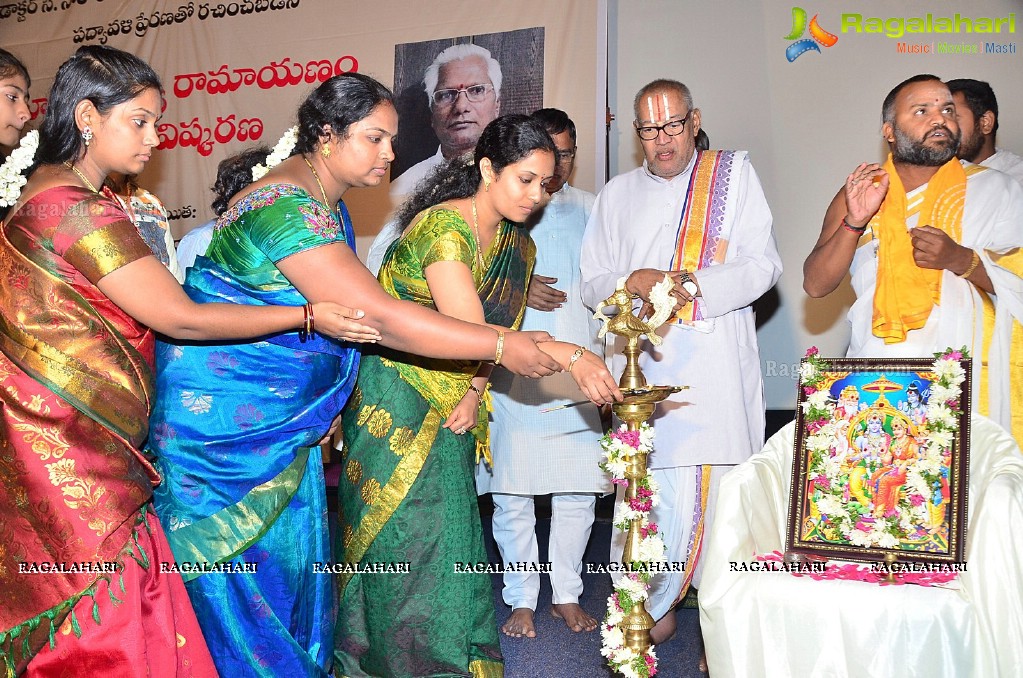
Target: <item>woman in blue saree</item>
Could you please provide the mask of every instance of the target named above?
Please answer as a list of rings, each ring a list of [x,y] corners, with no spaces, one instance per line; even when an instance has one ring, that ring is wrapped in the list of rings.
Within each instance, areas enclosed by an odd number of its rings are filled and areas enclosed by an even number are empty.
[[[160,344],[157,354],[158,395],[151,424],[151,448],[166,479],[154,499],[218,671],[226,676],[325,676],[330,668],[333,624],[332,575],[315,573],[313,564],[329,560],[324,480],[317,446],[351,392],[360,356],[355,347],[311,335],[301,339],[277,337],[243,344]],[[457,322],[387,295],[354,256],[352,226],[340,197],[348,188],[378,185],[386,174],[398,122],[389,91],[371,78],[347,73],[327,80],[302,103],[293,154],[237,196],[216,225],[210,248],[190,267],[185,287],[191,298],[248,304],[354,299],[366,313],[360,321],[374,330],[363,338],[398,348],[439,356],[494,360],[500,341],[515,371],[539,376],[558,369],[527,333],[507,333],[502,340],[495,330]]]

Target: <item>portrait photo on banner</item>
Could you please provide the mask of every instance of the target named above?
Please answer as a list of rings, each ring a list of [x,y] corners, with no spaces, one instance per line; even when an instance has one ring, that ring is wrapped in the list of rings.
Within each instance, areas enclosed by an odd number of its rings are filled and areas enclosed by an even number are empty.
[[[536,27],[503,32],[454,37],[395,45],[394,90],[401,125],[390,176],[392,183],[411,168],[416,169],[416,181],[442,159],[471,149],[485,126],[498,115],[513,113],[529,114],[542,107],[544,86],[544,27]],[[432,79],[427,73],[436,61]],[[487,52],[497,64],[488,63]]]

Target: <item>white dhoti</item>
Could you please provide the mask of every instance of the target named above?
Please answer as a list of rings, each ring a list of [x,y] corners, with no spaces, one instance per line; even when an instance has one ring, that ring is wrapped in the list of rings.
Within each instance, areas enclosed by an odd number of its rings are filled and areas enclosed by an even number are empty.
[[[665,556],[668,563],[679,563],[678,571],[658,572],[651,577],[646,609],[656,621],[665,616],[684,595],[689,585],[698,588],[702,569],[702,560],[698,557],[703,535],[709,534],[720,480],[733,466],[711,465],[704,498],[702,466],[687,466],[652,470],[653,478],[660,488],[659,503],[650,513],[650,522],[656,523],[666,546]],[[627,533],[613,529],[609,561],[615,563],[621,562]],[[619,486],[617,500],[621,503],[625,490]],[[622,575],[617,574],[611,578],[617,582]]]

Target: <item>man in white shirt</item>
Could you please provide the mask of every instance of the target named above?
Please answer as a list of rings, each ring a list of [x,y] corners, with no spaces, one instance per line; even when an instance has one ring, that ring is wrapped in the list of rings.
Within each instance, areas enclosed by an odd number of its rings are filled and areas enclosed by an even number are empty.
[[[667,561],[685,563],[685,571],[654,575],[647,608],[657,621],[651,636],[661,643],[675,631],[673,608],[691,583],[698,584],[697,558],[712,515],[718,479],[726,470],[746,459],[763,446],[765,422],[763,387],[752,303],[776,284],[782,268],[772,229],[772,216],[754,168],[743,151],[694,151],[701,120],[688,87],[673,80],[655,80],[641,89],[634,100],[635,126],[645,154],[644,166],[613,178],[599,194],[583,240],[581,263],[583,301],[592,309],[611,294],[624,276],[627,289],[644,301],[667,272],[675,282],[676,316],[657,331],[665,340],[659,348],[644,341],[639,363],[649,383],[691,386],[658,406],[652,420],[656,438],[648,463],[661,490],[661,502],[651,514],[667,542]],[[614,536],[611,560],[620,560],[625,535]],[[617,370],[624,366],[620,347],[615,356]]]
[[[436,153],[406,170],[390,183],[390,195],[394,206],[400,204],[431,171],[444,162],[472,150],[486,125],[500,115],[500,94],[503,77],[500,65],[487,49],[471,43],[462,43],[448,47],[439,53],[424,74],[425,92],[429,99],[432,127],[440,143]],[[389,244],[400,235],[392,221],[383,227],[373,243],[367,256],[367,265],[374,274],[378,271]]]
[[[539,562],[533,496],[551,494],[551,524],[548,560],[551,564],[552,614],[560,618],[575,632],[593,631],[599,622],[580,607],[582,560],[593,524],[596,494],[610,492],[610,482],[599,466],[601,426],[598,408],[588,405],[541,413],[542,409],[578,401],[578,389],[568,372],[541,380],[520,378],[502,369],[492,375],[493,417],[491,432],[492,469],[480,464],[476,472],[479,493],[493,492],[493,533],[504,562]],[[522,329],[544,329],[560,339],[599,353],[603,350],[597,336],[599,325],[581,302],[579,266],[580,243],[596,196],[568,185],[576,153],[576,127],[564,111],[548,108],[533,113],[551,135],[557,148],[557,166],[546,188],[551,198],[534,222],[527,225],[538,250],[535,268],[531,277]],[[514,610],[501,632],[513,637],[535,637],[534,617],[541,581],[539,573],[504,573],[503,599]]]
[[[946,82],[955,102],[958,122],[962,137],[957,155],[960,159],[993,168],[1008,174],[1023,185],[1023,157],[1004,149],[996,148],[996,134],[998,127],[998,106],[994,92],[988,83],[972,79],[954,79]]]

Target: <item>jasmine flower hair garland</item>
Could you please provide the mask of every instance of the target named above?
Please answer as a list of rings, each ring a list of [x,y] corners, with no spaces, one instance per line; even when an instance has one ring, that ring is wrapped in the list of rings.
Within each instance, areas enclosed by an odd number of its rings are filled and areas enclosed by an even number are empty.
[[[33,129],[23,137],[18,145],[0,167],[0,207],[9,207],[14,205],[20,196],[22,187],[27,183],[27,178],[24,174],[25,170],[33,164],[39,141],[39,132]]]
[[[268,171],[279,164],[292,155],[294,149],[297,143],[298,135],[298,127],[294,126],[285,131],[285,132],[274,147],[272,151],[267,157],[265,164],[258,164],[252,168],[252,173],[253,181],[257,181],[267,174]]]

